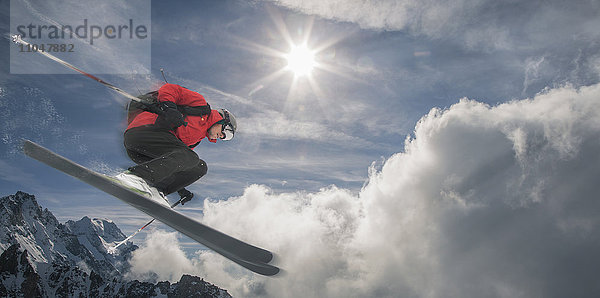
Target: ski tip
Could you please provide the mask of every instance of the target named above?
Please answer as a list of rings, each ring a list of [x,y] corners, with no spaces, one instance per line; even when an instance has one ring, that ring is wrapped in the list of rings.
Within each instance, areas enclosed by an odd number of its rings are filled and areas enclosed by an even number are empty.
[[[230,255],[222,255],[228,258],[234,262],[251,271],[261,275],[271,277],[277,275],[281,272],[281,269],[275,266],[265,263],[240,259]]]
[[[26,155],[30,156],[32,152],[39,151],[40,149],[47,150],[47,149],[40,145],[30,140],[26,139],[21,139],[21,149]]]
[[[286,279],[284,278],[288,277],[288,272],[282,268],[276,267],[279,270],[273,275],[269,276],[269,277],[277,279]]]
[[[27,144],[25,143],[34,144],[36,143],[32,141],[31,140],[22,138],[21,141],[22,144]]]
[[[272,275],[268,275],[271,277],[278,278],[282,278],[286,276],[288,273],[277,265],[280,264],[280,258],[278,254],[274,253],[271,252],[271,258],[268,263],[273,269]]]
[[[271,259],[266,263],[277,264],[278,264],[280,259],[279,255],[278,254],[274,252],[270,252],[271,256]]]
[[[40,146],[30,140],[26,139],[21,139],[21,149],[24,153],[28,155],[28,152],[32,150],[30,149],[33,147],[38,147]]]
[[[280,275],[283,272],[281,268],[267,264],[253,264],[258,266],[252,269],[251,270],[257,273],[265,276],[274,277],[280,277]]]

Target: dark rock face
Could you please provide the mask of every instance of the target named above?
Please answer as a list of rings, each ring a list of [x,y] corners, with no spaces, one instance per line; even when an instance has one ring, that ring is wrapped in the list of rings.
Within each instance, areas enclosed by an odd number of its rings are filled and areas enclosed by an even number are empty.
[[[13,286],[18,288],[19,292],[23,294],[26,297],[38,297],[43,296],[44,293],[39,284],[40,277],[30,263],[27,257],[27,252],[23,251],[24,252],[19,251],[19,245],[15,244],[10,247],[0,255],[0,276],[4,281],[5,277],[16,277],[12,280],[8,280],[8,284],[4,282],[0,286],[0,297],[13,296],[14,292],[10,290]],[[22,281],[19,286],[17,281]]]
[[[107,244],[122,240],[126,237],[113,222],[103,219],[92,219],[85,217],[78,221],[69,221],[64,224],[59,223],[51,212],[39,206],[34,196],[21,192],[0,199],[0,297],[22,296],[27,297],[152,297],[156,296],[179,297],[231,297],[227,292],[197,277],[184,275],[178,283],[163,282],[153,283],[125,279],[124,275],[130,268],[128,260],[137,247],[131,243],[124,244],[117,254],[108,253]]]

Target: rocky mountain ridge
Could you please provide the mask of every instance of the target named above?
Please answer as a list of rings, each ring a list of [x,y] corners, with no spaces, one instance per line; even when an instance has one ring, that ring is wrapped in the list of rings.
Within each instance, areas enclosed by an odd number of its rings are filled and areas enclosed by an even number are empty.
[[[186,275],[182,276],[180,281],[172,284],[167,281],[155,283],[126,279],[125,275],[130,268],[128,260],[137,248],[131,241],[125,244],[114,254],[110,254],[108,248],[126,237],[111,220],[85,217],[78,221],[71,221],[61,224],[48,209],[42,209],[34,196],[23,192],[18,192],[0,199],[0,296],[23,297],[213,297],[231,297],[227,292],[197,277]]]

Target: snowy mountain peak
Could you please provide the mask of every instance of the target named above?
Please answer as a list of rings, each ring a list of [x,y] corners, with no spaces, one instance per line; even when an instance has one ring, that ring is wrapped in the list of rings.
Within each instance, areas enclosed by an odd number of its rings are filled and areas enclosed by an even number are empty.
[[[69,229],[71,233],[77,236],[80,242],[96,255],[96,258],[104,258],[109,251],[110,248],[126,237],[118,227],[112,221],[105,219],[91,219],[86,216],[78,221],[69,220],[64,225]],[[120,248],[122,252],[127,247],[124,248]]]
[[[44,224],[53,224],[57,226],[58,222],[51,212],[46,209],[44,210],[39,206],[35,197],[26,193],[19,191],[14,195],[2,198],[0,205],[2,208],[0,219],[4,223],[9,223],[4,220],[10,220],[10,224],[15,225],[25,225],[33,223],[34,221],[38,221]]]
[[[130,266],[128,261],[137,246],[129,242],[121,246],[117,254],[109,254],[108,250],[115,242],[123,240],[125,236],[119,228],[110,220],[85,217],[77,221],[69,221],[64,224],[59,223],[51,212],[39,206],[34,196],[18,191],[16,194],[0,198],[0,297],[12,296],[83,297],[143,296],[148,297],[160,295],[182,297],[190,293],[194,296],[211,297],[230,297],[228,292],[195,277],[185,276],[177,283],[161,282],[157,284],[137,281],[127,281],[124,277]]]
[[[31,258],[37,262],[45,262],[49,261],[44,257],[52,254],[53,236],[60,232],[60,224],[48,209],[42,210],[34,196],[22,192],[18,192],[14,195],[5,197],[0,200],[0,251],[3,251],[13,244],[18,243],[24,248],[28,250]]]
[[[2,251],[14,244],[19,244],[21,248],[28,251],[32,264],[36,267],[41,264],[50,263],[54,260],[68,261],[73,264],[84,264],[86,268],[108,276],[116,274],[123,270],[128,269],[126,259],[136,247],[131,243],[127,243],[121,250],[121,254],[113,255],[107,253],[107,248],[115,241],[125,239],[124,235],[112,222],[99,220],[92,220],[86,217],[76,222],[70,221],[64,225],[59,223],[52,213],[47,210],[42,210],[34,196],[18,191],[15,195],[8,196],[1,199],[0,221],[1,225],[0,230],[0,247]]]
[[[65,224],[73,233],[77,235],[86,234],[95,234],[101,237],[106,241],[111,242],[119,241],[125,238],[125,236],[119,228],[111,221],[107,219],[101,219],[95,218],[91,219],[85,215],[81,220],[77,221],[68,220]]]

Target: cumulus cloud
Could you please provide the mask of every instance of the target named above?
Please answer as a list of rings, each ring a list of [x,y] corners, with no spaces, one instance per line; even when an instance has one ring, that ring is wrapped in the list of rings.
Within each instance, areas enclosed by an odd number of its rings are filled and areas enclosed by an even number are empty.
[[[137,278],[159,280],[178,281],[183,273],[195,273],[193,265],[180,248],[176,233],[170,233],[160,230],[154,230],[148,234],[142,246],[134,252],[130,263],[132,267],[128,277],[133,279]]]
[[[367,183],[358,194],[332,185],[318,192],[274,193],[264,185],[249,186],[241,196],[215,202],[205,201],[203,222],[227,233],[276,252],[276,263],[286,271],[280,278],[268,278],[251,274],[212,252],[201,252],[188,264],[193,264],[195,272],[225,288],[236,297],[537,297],[595,296],[600,294],[596,279],[600,256],[599,211],[600,139],[600,84],[578,89],[569,86],[545,91],[533,98],[491,106],[467,98],[445,110],[434,109],[417,123],[413,137],[406,140],[404,150],[392,156],[379,168],[372,167]],[[172,266],[163,269],[173,275]],[[135,269],[143,264],[134,262]]]

